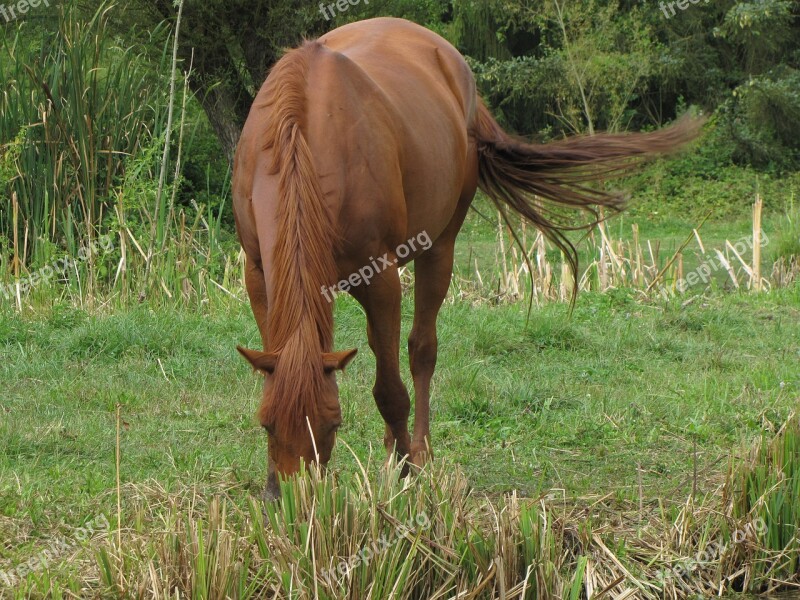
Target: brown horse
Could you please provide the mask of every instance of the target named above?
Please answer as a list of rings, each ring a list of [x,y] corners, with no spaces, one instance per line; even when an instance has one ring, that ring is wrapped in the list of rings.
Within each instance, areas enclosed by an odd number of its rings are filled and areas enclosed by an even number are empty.
[[[357,351],[334,352],[331,289],[348,290],[366,310],[368,342],[376,358],[375,402],[386,424],[384,440],[387,450],[421,465],[430,453],[429,392],[437,356],[436,319],[451,279],[455,239],[478,186],[490,197],[505,216],[509,208],[536,224],[575,264],[576,252],[564,233],[571,228],[560,208],[620,207],[619,196],[586,185],[630,168],[631,158],[669,151],[694,138],[700,123],[690,119],[653,133],[576,137],[543,146],[511,139],[498,125],[478,97],[472,72],[459,52],[444,39],[422,27],[401,19],[379,18],[346,25],[287,53],[274,67],[254,102],[236,152],[233,185],[235,218],[241,243],[247,257],[246,285],[265,351],[238,349],[266,377],[258,418],[268,433],[269,473],[266,497],[279,496],[278,476],[297,472],[301,459],[328,463],[341,417],[335,373],[351,360]],[[414,318],[408,344],[416,407],[412,438],[409,432],[410,399],[399,370],[401,291],[398,267],[415,261]]]

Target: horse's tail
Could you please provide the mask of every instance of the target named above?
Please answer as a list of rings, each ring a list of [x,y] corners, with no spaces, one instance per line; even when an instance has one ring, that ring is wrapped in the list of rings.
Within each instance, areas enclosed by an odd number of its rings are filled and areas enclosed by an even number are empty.
[[[508,224],[507,207],[520,214],[534,225],[564,253],[574,276],[573,301],[577,292],[578,264],[577,251],[565,232],[591,228],[599,222],[598,206],[620,211],[624,206],[624,198],[621,194],[590,186],[594,182],[624,174],[640,163],[642,159],[676,150],[697,137],[704,119],[684,117],[671,126],[649,133],[600,134],[589,136],[577,136],[546,144],[530,144],[512,137],[501,128],[481,101],[474,130],[479,151],[479,186],[494,202]],[[564,208],[586,210],[594,217],[589,224],[568,223]]]

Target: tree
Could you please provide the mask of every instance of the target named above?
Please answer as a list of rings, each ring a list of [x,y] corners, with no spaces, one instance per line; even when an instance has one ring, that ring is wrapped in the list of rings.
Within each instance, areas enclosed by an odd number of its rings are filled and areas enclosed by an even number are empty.
[[[227,157],[231,163],[241,131],[257,92],[275,61],[279,59],[285,48],[297,45],[304,38],[318,35],[323,31],[325,22],[316,4],[286,0],[255,1],[185,0],[179,34],[179,56],[185,69],[191,68],[190,86],[200,102]],[[168,0],[138,0],[123,6],[116,20],[117,29],[124,35],[131,35],[130,22],[152,32],[163,20],[175,25],[179,4]]]

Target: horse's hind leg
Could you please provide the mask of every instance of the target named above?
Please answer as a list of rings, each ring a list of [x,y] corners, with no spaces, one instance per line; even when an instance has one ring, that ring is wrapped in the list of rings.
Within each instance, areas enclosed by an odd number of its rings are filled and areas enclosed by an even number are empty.
[[[437,361],[438,343],[436,327],[437,316],[450,284],[453,261],[454,240],[444,240],[440,238],[430,249],[415,260],[415,302],[413,326],[408,339],[408,349],[411,372],[413,377],[415,394],[415,412],[413,442],[411,448],[411,461],[420,467],[433,455],[430,443],[430,385]]]
[[[415,259],[415,297],[414,320],[408,343],[409,358],[415,393],[415,409],[414,432],[410,458],[415,465],[422,466],[432,455],[430,432],[430,385],[437,361],[438,343],[436,324],[439,311],[449,288],[452,273],[455,239],[462,225],[475,192],[474,178],[466,186],[452,219],[445,230],[427,251]]]
[[[410,450],[410,436],[408,430],[408,421],[410,410],[410,399],[406,388],[401,379],[399,367],[399,347],[401,316],[401,286],[397,268],[393,266],[381,272],[369,284],[350,289],[351,293],[364,307],[367,317],[368,341],[376,359],[376,378],[373,394],[378,408],[386,424],[384,441],[388,452],[394,450],[399,458],[407,456]]]

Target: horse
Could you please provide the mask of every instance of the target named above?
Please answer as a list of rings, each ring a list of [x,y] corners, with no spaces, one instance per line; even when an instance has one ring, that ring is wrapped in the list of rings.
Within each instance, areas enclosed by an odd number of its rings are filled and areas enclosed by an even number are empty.
[[[451,281],[455,241],[478,187],[492,200],[506,220],[516,212],[542,231],[565,255],[576,273],[577,253],[566,232],[598,223],[598,207],[623,208],[623,196],[590,184],[625,172],[649,156],[674,150],[697,137],[701,120],[687,117],[655,132],[568,137],[548,144],[529,143],[505,133],[479,97],[473,75],[463,56],[447,40],[419,25],[398,18],[375,18],[345,25],[285,53],[273,67],[253,102],[235,153],[232,189],[236,228],[245,256],[245,284],[264,350],[237,348],[253,368],[264,375],[263,393],[257,416],[268,437],[268,476],[264,498],[280,497],[279,479],[298,472],[301,461],[327,465],[342,420],[336,376],[353,359],[357,350],[333,351],[333,290],[348,291],[366,312],[368,342],[376,361],[373,397],[385,424],[384,447],[411,464],[421,466],[432,457],[430,430],[430,388],[437,358],[437,317]],[[415,404],[413,434],[409,431],[410,397],[400,374],[401,285],[398,268],[414,261],[414,315],[408,345]],[[585,209],[594,217],[589,225],[571,225],[563,210]]]

